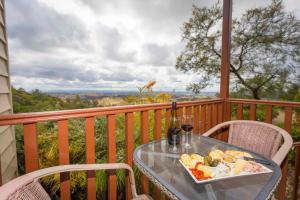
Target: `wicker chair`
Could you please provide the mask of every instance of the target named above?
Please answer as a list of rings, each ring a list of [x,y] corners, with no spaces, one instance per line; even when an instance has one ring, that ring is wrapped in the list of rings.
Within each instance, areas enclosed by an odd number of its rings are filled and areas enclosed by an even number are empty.
[[[100,170],[121,169],[125,169],[129,171],[129,176],[131,185],[132,195],[134,200],[151,200],[152,198],[147,195],[137,195],[134,177],[132,169],[129,165],[122,163],[113,163],[109,164],[88,164],[68,165],[64,165],[53,167],[43,169],[32,172],[19,177],[11,181],[0,187],[0,200],[34,200],[49,200],[50,198],[49,196],[40,184],[39,179],[43,177],[57,173],[75,171]]]
[[[222,123],[217,125],[202,135],[207,136],[212,136],[218,134],[218,130],[223,129],[221,128],[229,127],[228,143],[251,150],[271,159],[280,166],[287,155],[292,146],[293,141],[289,133],[282,129],[274,125],[261,122],[246,120],[236,120]]]

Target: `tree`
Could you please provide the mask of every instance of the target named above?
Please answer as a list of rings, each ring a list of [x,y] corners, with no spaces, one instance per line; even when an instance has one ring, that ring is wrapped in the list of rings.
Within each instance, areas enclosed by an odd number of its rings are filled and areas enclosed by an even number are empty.
[[[233,83],[233,91],[244,91],[244,95],[250,96],[256,99],[260,99],[262,95],[274,93],[284,90],[288,82],[294,77],[295,72],[299,73],[300,59],[300,21],[296,19],[294,15],[285,11],[281,0],[273,0],[271,4],[267,6],[248,9],[242,16],[237,19],[233,19],[232,24],[231,59],[230,69],[231,79],[231,83]],[[215,77],[219,77],[220,73],[221,53],[221,32],[222,10],[220,4],[218,3],[209,8],[205,7],[199,8],[195,6],[193,8],[192,17],[183,25],[183,39],[186,43],[185,50],[181,53],[177,59],[176,68],[184,72],[192,71],[201,75],[198,82],[189,84],[188,89],[196,93],[211,84]]]

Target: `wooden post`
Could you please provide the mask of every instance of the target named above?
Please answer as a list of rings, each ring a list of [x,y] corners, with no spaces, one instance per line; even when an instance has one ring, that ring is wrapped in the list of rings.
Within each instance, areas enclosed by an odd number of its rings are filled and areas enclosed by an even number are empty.
[[[162,114],[161,110],[155,110],[154,113],[154,140],[160,140],[162,136]],[[154,190],[154,199],[156,200],[160,200],[161,198],[161,194],[162,194],[159,188],[157,187],[155,187]]]
[[[107,116],[107,124],[108,136],[107,140],[108,148],[108,163],[116,163],[117,159],[116,154],[117,154],[116,149],[116,132],[115,134],[116,124],[115,115],[113,114]],[[110,170],[108,174],[108,199],[112,200],[116,200],[117,198],[117,179],[115,170]]]
[[[0,186],[2,186],[2,175],[1,162],[1,153],[0,155]]]
[[[231,34],[232,13],[232,0],[223,0],[223,15],[222,36],[222,42],[221,63],[221,68],[220,73],[221,71],[220,90],[220,98],[228,99],[229,97],[229,90],[230,70],[230,64]],[[223,121],[227,121],[228,119],[229,114],[229,110],[225,108],[227,108],[227,103],[226,101],[224,102],[223,117]]]
[[[68,132],[68,120],[60,120],[62,121],[58,121],[58,137],[59,157],[59,164],[61,165],[65,165],[69,164],[69,151]],[[70,180],[69,182],[70,177],[69,172],[64,172],[60,174],[60,178],[61,188],[60,186],[61,199],[67,199],[65,200],[71,199],[70,188]]]
[[[267,123],[271,123],[272,125],[272,106],[271,105],[267,105],[266,107],[265,116],[265,122]]]
[[[250,120],[252,120],[256,121],[256,104],[250,104],[249,117]]]
[[[95,162],[95,137],[94,122],[95,118],[93,117],[89,117],[85,119],[86,129],[86,163],[89,164],[94,164]],[[87,198],[89,200],[96,200],[96,184],[95,171],[88,171],[87,174],[88,178],[87,187],[87,191],[88,193]]]
[[[133,165],[133,159],[134,141],[134,114],[131,112],[125,114],[125,125],[126,151],[126,163],[132,167]],[[132,199],[131,185],[130,182],[129,176],[127,173],[126,180],[126,199],[128,200]]]
[[[148,115],[148,111],[142,111],[141,114],[141,140],[142,144],[145,144],[149,142],[149,132],[148,119],[149,121]],[[149,182],[146,176],[142,174],[141,179],[141,186],[143,193],[148,194],[149,190]]]
[[[206,130],[207,132],[207,114],[206,109],[207,111],[207,105],[201,105],[201,122],[200,133],[203,134]]]
[[[38,145],[36,127],[35,123],[30,124],[24,124],[24,144],[25,164],[25,169],[26,173],[28,173],[39,169],[38,154]]]
[[[199,134],[199,122],[200,124],[199,119],[199,106],[194,106],[193,111],[194,109],[194,114],[193,112],[194,118],[194,126],[193,133],[198,134]]]
[[[242,120],[243,118],[243,104],[242,103],[238,103],[237,114],[237,118],[238,120]]]
[[[287,176],[288,168],[288,156],[287,156],[281,166],[282,176],[281,180],[278,187],[278,200],[283,200],[285,199],[286,189]],[[292,107],[286,107],[285,110],[285,114],[284,129],[289,133],[291,133],[292,121]]]
[[[297,200],[298,187],[299,181],[299,174],[300,162],[299,157],[300,159],[300,147],[298,146],[296,146],[296,152],[295,161],[295,165],[294,182],[292,197],[292,200]]]
[[[222,37],[222,42],[221,63],[221,70],[220,91],[220,97],[225,99],[229,97],[229,82],[230,62],[230,52],[231,46],[230,48],[231,38],[231,33],[232,13],[232,0],[223,0],[223,16]]]

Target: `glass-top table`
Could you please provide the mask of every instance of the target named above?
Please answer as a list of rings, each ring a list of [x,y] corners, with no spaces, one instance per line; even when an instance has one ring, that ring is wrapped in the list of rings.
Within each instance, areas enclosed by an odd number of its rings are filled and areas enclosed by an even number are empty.
[[[186,150],[182,148],[180,153],[176,154],[169,152],[169,147],[166,140],[161,140],[142,145],[136,148],[134,152],[134,161],[136,165],[141,171],[144,174],[171,199],[190,200],[200,199],[211,200],[238,200],[243,199],[247,200],[254,199],[270,199],[280,180],[281,172],[279,166],[272,161],[255,153],[208,137],[193,135],[192,138],[192,149]],[[243,177],[238,177],[207,183],[197,184],[179,162],[179,158],[182,153],[197,153],[201,155],[207,155],[212,149],[229,150],[229,149],[246,151],[250,153],[256,158],[263,159],[268,163],[267,167],[273,171],[272,173],[252,175]]]

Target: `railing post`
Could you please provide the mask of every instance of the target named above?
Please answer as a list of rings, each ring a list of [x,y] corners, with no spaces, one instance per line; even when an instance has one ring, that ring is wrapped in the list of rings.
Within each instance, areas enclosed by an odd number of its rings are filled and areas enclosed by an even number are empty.
[[[162,115],[161,110],[155,110],[154,113],[154,140],[160,140],[162,136],[161,135],[162,132],[161,127],[162,129],[162,124],[161,119],[162,121]],[[154,199],[156,200],[160,200],[161,198],[161,192],[159,188],[157,187],[155,187],[154,192]]]
[[[94,126],[94,122],[95,118],[93,117],[89,117],[87,118],[86,119],[86,163],[89,164],[94,164],[95,162],[95,141]],[[89,171],[87,172],[88,178],[87,188],[88,192],[88,200],[96,200],[96,188],[95,171]]]
[[[243,118],[243,104],[242,103],[238,103],[237,114],[237,118],[238,120],[242,120]]]
[[[294,181],[293,185],[294,184],[293,192],[292,197],[293,200],[297,200],[298,192],[299,176],[300,160],[300,146],[296,146],[295,148],[296,153],[295,158],[295,168]]]
[[[190,107],[186,107],[185,112],[186,115],[192,115],[193,109],[193,107],[189,106]]]
[[[278,200],[283,200],[285,199],[286,187],[287,178],[288,164],[288,156],[287,156],[282,164],[281,168],[282,170],[282,178],[279,185],[278,192]],[[292,108],[290,107],[286,107],[285,110],[285,114],[284,129],[289,133],[291,133],[292,117]]]
[[[133,159],[134,141],[134,114],[132,113],[126,113],[125,116],[125,124],[126,122],[125,128],[126,132],[125,130],[126,152],[126,163],[132,167],[133,165]],[[128,175],[127,173],[126,180],[126,199],[128,200],[132,199],[132,195],[131,188],[130,180]]]
[[[142,144],[145,144],[149,142],[149,135],[148,118],[148,111],[142,111],[141,114],[141,140]],[[148,194],[149,188],[149,182],[146,176],[142,174],[141,179],[141,184],[143,193]]]
[[[231,119],[231,109],[232,103],[231,103],[227,101],[225,101],[224,104],[225,107],[224,112],[224,117],[223,115],[224,123],[226,121],[230,121]]]
[[[218,123],[217,121],[218,124],[223,122],[223,114],[224,106],[223,108],[224,104],[225,103],[218,103]]]
[[[68,133],[68,120],[60,120],[62,121],[58,121],[58,137],[59,157],[59,163],[60,165],[64,165],[69,164],[69,152]],[[61,199],[71,199],[70,192],[70,188],[69,173],[67,172],[65,172],[60,174],[60,181],[61,185],[60,189]]]
[[[256,104],[250,104],[249,117],[250,120],[255,120],[256,122]]]
[[[167,137],[167,134],[170,123],[171,113],[171,109],[169,108],[167,108],[165,114],[165,133]]]
[[[155,110],[154,113],[154,139],[156,140],[160,140],[162,136],[162,115],[161,110]]]
[[[1,164],[2,166],[1,159],[1,153],[0,155],[0,186],[2,186],[2,171]]]
[[[25,169],[26,173],[28,173],[39,169],[38,152],[38,145],[36,129],[36,124],[34,123],[30,123],[32,124],[24,124],[24,144],[25,164]]]
[[[218,104],[212,104],[212,125],[214,126],[218,124]]]
[[[183,107],[179,107],[178,109],[177,107],[177,118],[178,116],[181,120],[183,116]]]
[[[115,119],[115,115],[114,114],[112,115],[108,115],[107,118],[107,122],[108,138],[107,136],[108,142],[108,163],[116,163],[117,159],[116,158],[116,146],[115,129],[116,123]],[[110,170],[108,173],[108,199],[111,200],[116,200],[117,198],[117,179],[116,175],[115,170]]]
[[[213,116],[212,111],[212,104],[210,104],[206,106],[207,118],[207,123],[208,129],[212,128],[213,124],[212,119]]]
[[[193,132],[197,134],[199,134],[199,106],[194,106],[193,111],[194,109],[194,114],[193,112],[194,118],[194,127]]]
[[[266,107],[265,114],[265,122],[267,123],[271,123],[272,125],[272,106],[271,105],[267,105]]]
[[[207,105],[201,105],[201,124],[200,131],[202,135],[205,131],[207,131],[207,110],[206,112],[207,108]]]

